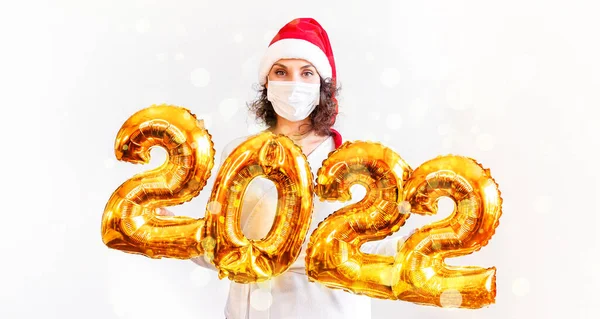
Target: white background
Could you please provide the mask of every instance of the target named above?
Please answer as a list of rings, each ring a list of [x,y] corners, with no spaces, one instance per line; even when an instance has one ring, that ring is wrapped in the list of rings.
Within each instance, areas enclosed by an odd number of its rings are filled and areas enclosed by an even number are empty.
[[[204,119],[214,139],[218,155],[227,141],[257,130],[244,105],[254,97],[258,61],[275,32],[293,17],[314,16],[328,30],[337,62],[341,91],[338,127],[346,139],[375,139],[395,149],[413,168],[437,155],[452,153],[473,157],[490,169],[504,196],[502,221],[490,243],[479,252],[448,261],[457,264],[497,267],[497,299],[495,305],[479,310],[449,310],[396,301],[373,300],[372,318],[599,318],[598,268],[600,195],[598,165],[600,62],[598,8],[593,1],[284,1],[103,1],[4,2],[0,8],[0,97],[2,230],[0,234],[0,318],[222,318],[228,283],[188,261],[165,259],[157,260],[108,249],[101,241],[100,224],[103,208],[113,190],[132,175],[158,165],[165,157],[164,151],[154,149],[152,165],[140,166],[116,161],[113,151],[114,138],[122,123],[137,110],[159,102],[185,106]],[[213,179],[205,190],[191,202],[172,209],[180,215],[202,217]],[[449,206],[432,218],[412,216],[400,232],[406,233],[450,213]]]

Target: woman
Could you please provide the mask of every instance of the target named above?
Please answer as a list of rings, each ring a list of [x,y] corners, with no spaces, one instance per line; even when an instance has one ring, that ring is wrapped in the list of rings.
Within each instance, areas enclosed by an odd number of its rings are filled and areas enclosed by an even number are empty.
[[[300,18],[287,23],[274,38],[261,62],[259,73],[259,83],[262,87],[261,94],[257,100],[250,104],[250,109],[266,124],[271,132],[286,135],[299,145],[307,158],[314,176],[323,161],[329,153],[341,145],[342,139],[340,133],[331,128],[338,113],[335,62],[326,32],[313,18]],[[231,282],[225,314],[228,319],[286,318],[335,319],[370,318],[370,301],[368,297],[355,295],[341,290],[328,288],[318,283],[309,282],[304,269],[305,252],[308,241],[306,239],[300,255],[289,270],[265,283],[243,284]],[[242,207],[241,228],[248,239],[260,239],[266,236],[273,223],[277,202],[277,191],[273,183],[265,179],[254,179],[248,187]],[[338,203],[322,202],[315,197],[312,222],[308,234],[312,232],[324,218],[349,203]],[[365,243],[360,249],[367,253],[395,255],[398,238],[389,238],[381,241]],[[249,138],[245,136],[236,139],[225,146],[221,156],[221,165],[234,148]],[[201,258],[193,258],[194,263],[215,270],[214,266]],[[162,214],[172,214],[163,209]]]

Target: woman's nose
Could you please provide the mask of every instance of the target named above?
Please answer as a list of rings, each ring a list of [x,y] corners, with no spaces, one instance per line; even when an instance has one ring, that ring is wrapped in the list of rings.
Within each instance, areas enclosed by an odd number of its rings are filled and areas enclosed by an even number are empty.
[[[301,76],[300,72],[294,71],[290,73],[290,80],[293,81],[301,81]]]

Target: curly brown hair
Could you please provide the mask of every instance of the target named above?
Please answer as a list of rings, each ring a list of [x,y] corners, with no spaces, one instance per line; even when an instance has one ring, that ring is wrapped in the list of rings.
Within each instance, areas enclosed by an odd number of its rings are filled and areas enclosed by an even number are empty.
[[[337,106],[337,101],[335,98],[339,93],[340,87],[336,87],[330,78],[325,79],[321,78],[320,95],[320,103],[309,116],[311,123],[311,130],[314,130],[317,135],[325,136],[330,134],[330,128],[334,125]],[[253,112],[258,120],[271,128],[275,126],[277,122],[276,114],[272,105],[267,96],[267,87],[262,87],[258,89],[259,95],[257,99],[247,105],[249,109]]]

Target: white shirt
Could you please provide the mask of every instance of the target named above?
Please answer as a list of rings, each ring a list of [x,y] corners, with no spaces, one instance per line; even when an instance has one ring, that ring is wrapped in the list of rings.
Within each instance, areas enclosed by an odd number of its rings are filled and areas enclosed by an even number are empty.
[[[357,319],[371,319],[371,307],[370,297],[357,295],[337,289],[332,289],[317,283],[309,282],[304,268],[307,245],[309,241],[305,240],[300,255],[288,270],[266,282],[245,284],[231,282],[225,313],[226,318],[231,319]],[[264,178],[257,178],[251,182],[244,197],[241,215],[241,228],[247,237],[253,239],[263,238],[271,228],[277,205],[277,191],[273,183]],[[308,237],[325,218],[348,203],[322,201],[315,195],[312,221],[307,235]],[[368,253],[395,256],[398,237],[393,236],[383,240],[362,244],[361,251]],[[322,162],[335,147],[333,137],[329,137],[307,156],[312,171],[315,177]],[[221,156],[221,164],[236,147],[251,136],[245,136],[233,140],[225,146]],[[206,263],[203,258],[194,258],[193,261],[202,266],[215,270],[213,265]],[[352,196],[359,198],[363,196]]]

